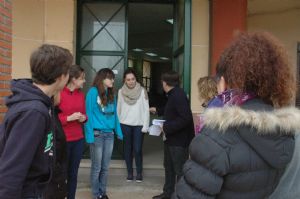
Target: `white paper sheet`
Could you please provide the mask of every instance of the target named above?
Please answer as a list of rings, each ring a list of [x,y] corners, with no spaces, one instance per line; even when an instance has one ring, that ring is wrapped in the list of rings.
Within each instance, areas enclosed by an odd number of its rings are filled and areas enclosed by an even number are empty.
[[[160,135],[162,131],[160,126],[156,125],[151,125],[149,128],[149,135],[156,136],[160,136]]]
[[[165,121],[166,120],[154,119],[152,121],[153,126],[154,125],[162,126]]]
[[[162,130],[161,128],[163,124],[165,121],[166,120],[153,119],[152,122],[152,124],[149,128],[149,135],[158,136],[160,136],[161,132],[162,134]]]

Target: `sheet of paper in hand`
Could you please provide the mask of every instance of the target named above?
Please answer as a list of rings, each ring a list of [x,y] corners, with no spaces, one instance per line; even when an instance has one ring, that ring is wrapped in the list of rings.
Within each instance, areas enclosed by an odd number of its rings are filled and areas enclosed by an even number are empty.
[[[164,121],[165,123],[165,120],[163,120],[153,119],[152,124],[149,128],[149,135],[158,136],[161,134],[162,130],[161,128],[163,124]]]

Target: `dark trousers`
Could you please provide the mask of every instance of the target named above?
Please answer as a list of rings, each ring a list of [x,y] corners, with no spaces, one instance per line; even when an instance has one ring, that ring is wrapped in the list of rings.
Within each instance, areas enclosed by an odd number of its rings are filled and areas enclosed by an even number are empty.
[[[144,134],[140,131],[142,130],[142,126],[128,126],[130,125],[121,124],[122,131],[124,136],[124,156],[127,168],[128,173],[133,173],[133,155],[135,158],[136,167],[137,171],[137,174],[142,174],[143,160],[142,148],[143,144],[143,138]]]
[[[81,140],[67,142],[67,146],[68,162],[68,183],[67,181],[68,194],[67,198],[70,199],[75,199],[76,190],[77,186],[77,177],[79,165],[81,160],[84,148],[84,139],[79,139]]]
[[[188,148],[186,148],[178,146],[170,146],[166,144],[164,144],[164,158],[165,178],[165,182],[164,186],[163,191],[165,195],[171,197],[172,193],[174,192],[175,184],[180,178],[183,174],[182,172],[183,166],[186,161],[188,158]]]

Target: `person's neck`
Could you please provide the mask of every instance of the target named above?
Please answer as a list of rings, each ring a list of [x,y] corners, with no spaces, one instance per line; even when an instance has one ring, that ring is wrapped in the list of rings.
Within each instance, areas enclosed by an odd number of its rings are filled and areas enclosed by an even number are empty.
[[[76,88],[77,87],[73,84],[71,83],[67,85],[67,87],[72,93]]]
[[[175,87],[171,86],[167,86],[166,89],[166,93],[167,93]]]
[[[44,85],[33,83],[36,87],[37,87],[46,95],[51,98],[53,96],[56,94],[56,90],[54,86],[52,85]]]

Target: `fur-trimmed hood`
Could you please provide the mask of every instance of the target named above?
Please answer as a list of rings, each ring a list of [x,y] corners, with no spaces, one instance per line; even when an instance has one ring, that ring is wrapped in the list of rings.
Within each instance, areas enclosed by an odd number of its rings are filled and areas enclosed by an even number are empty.
[[[285,166],[290,160],[292,156],[294,148],[294,139],[292,137],[300,132],[300,110],[294,107],[283,108],[279,109],[274,109],[270,106],[263,103],[259,100],[251,100],[247,105],[240,107],[235,106],[220,108],[209,108],[204,114],[204,126],[208,131],[210,129],[214,131],[217,129],[219,133],[225,133],[232,132],[237,133],[242,139],[245,142],[270,165],[275,168],[284,168]]]
[[[283,108],[279,109],[275,109],[272,111],[256,111],[244,109],[240,107],[236,106],[231,107],[217,108],[212,108],[208,109],[204,114],[204,121],[205,125],[213,128],[217,128],[223,132],[230,127],[234,127],[243,125],[250,126],[256,129],[258,133],[263,135],[270,134],[278,133],[278,131],[286,135],[293,135],[296,131],[300,131],[300,110],[294,107]]]

